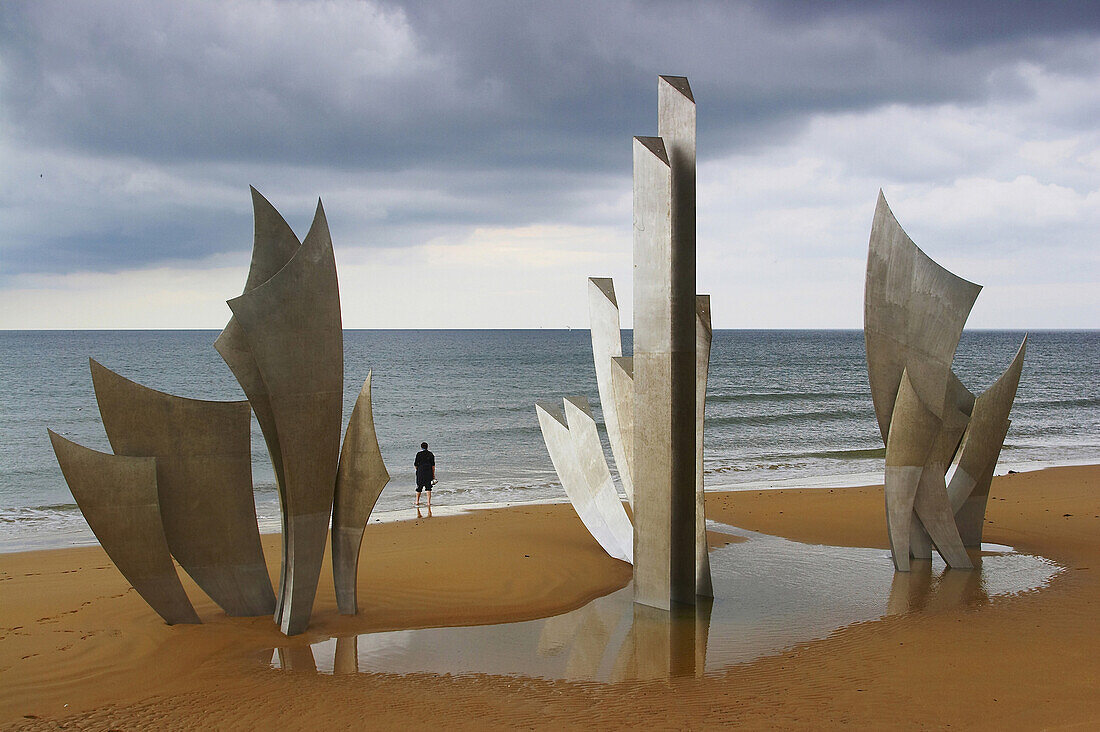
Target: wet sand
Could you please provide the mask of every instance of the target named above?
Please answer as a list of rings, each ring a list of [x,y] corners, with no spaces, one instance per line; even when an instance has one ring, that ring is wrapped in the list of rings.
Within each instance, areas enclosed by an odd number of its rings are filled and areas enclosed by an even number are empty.
[[[310,632],[287,641],[268,618],[227,618],[181,573],[204,625],[168,627],[134,594],[98,547],[0,555],[0,726],[37,729],[238,728],[279,725],[285,728],[446,727],[710,727],[729,724],[799,728],[856,725],[864,727],[1093,728],[1100,720],[1100,466],[1053,469],[996,478],[987,515],[986,540],[1051,558],[1067,568],[1042,590],[974,606],[937,608],[851,625],[823,638],[705,677],[607,685],[510,677],[364,674],[338,677],[268,669],[256,661],[257,650],[279,646],[303,648],[331,636],[408,628],[495,623],[543,617],[573,609],[627,584],[631,568],[601,553],[567,505],[536,505],[369,526],[360,564],[360,615],[338,616],[326,565]],[[802,542],[886,548],[881,487],[741,492],[708,494],[708,516],[724,523]],[[266,536],[265,545],[273,578],[278,572],[278,536]],[[713,534],[713,545],[732,538]]]

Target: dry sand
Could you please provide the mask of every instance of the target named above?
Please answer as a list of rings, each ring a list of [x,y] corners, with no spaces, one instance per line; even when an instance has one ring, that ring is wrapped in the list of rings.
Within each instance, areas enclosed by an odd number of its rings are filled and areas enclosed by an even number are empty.
[[[360,616],[348,618],[336,614],[329,568],[324,569],[311,631],[287,642],[268,618],[227,618],[181,573],[205,625],[168,627],[134,594],[98,547],[0,555],[0,726],[36,729],[242,728],[487,727],[618,727],[697,728],[724,725],[803,728],[835,727],[1096,728],[1100,723],[1100,486],[1100,466],[1051,469],[995,479],[985,539],[1051,558],[1069,568],[1042,590],[977,606],[931,610],[848,626],[829,636],[706,678],[608,685],[484,676],[386,675],[327,676],[266,670],[256,659],[257,649],[308,644],[331,636],[390,629],[486,623],[541,617],[575,608],[628,582],[631,568],[602,554],[567,505],[527,506],[368,527],[360,570]],[[847,546],[886,547],[881,487],[740,492],[708,494],[708,514],[722,522],[799,541]],[[266,536],[265,544],[273,576],[278,570],[278,537]],[[714,534],[712,544],[730,540]]]

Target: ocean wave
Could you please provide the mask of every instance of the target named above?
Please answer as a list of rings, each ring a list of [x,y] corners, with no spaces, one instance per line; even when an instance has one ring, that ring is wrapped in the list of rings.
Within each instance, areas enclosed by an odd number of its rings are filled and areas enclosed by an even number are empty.
[[[704,469],[704,474],[710,474],[715,475],[734,472],[749,472],[768,471],[796,469],[805,467],[806,463],[802,462],[780,461],[765,461],[763,462],[758,462],[738,464],[730,464],[717,467]]]
[[[1026,407],[1060,407],[1069,408],[1092,407],[1100,407],[1100,397],[1085,397],[1083,398],[1059,399],[1017,400],[1014,406],[1018,409]]]
[[[808,421],[834,421],[838,420],[865,419],[869,413],[873,416],[873,412],[869,410],[853,410],[849,409],[827,410],[821,410],[805,412],[786,412],[773,414],[751,415],[708,416],[705,423],[709,426],[740,425],[758,425],[785,424]]]
[[[494,404],[465,407],[451,405],[447,408],[433,408],[424,412],[433,420],[441,418],[456,417],[465,418],[491,416],[503,413],[525,413],[534,410],[534,404],[515,405],[511,404]]]
[[[467,433],[472,433],[478,435],[482,435],[488,433],[497,433],[520,434],[541,435],[541,429],[537,422],[530,424],[506,425],[471,425],[463,431]],[[602,422],[597,424],[602,426]]]
[[[708,394],[706,403],[735,403],[776,402],[834,399],[870,399],[870,392],[838,392],[753,392],[726,394]]]
[[[22,524],[46,522],[60,518],[68,518],[80,516],[79,507],[73,502],[72,504],[53,504],[38,506],[7,508],[0,508],[0,524]]]
[[[788,458],[811,458],[837,460],[855,460],[884,459],[886,451],[885,447],[879,448],[853,449],[842,450],[844,449],[803,452],[787,455]]]

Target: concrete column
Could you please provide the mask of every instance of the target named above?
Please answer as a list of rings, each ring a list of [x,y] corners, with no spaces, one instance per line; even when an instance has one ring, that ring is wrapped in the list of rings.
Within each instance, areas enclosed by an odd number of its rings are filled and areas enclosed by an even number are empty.
[[[664,142],[672,173],[671,200],[672,245],[671,268],[671,324],[673,363],[672,381],[673,451],[674,486],[672,494],[671,526],[672,556],[672,601],[694,604],[696,592],[696,540],[697,536],[696,475],[696,394],[697,388],[696,279],[696,104],[686,77],[660,76],[658,82],[658,134]]]
[[[695,261],[693,237],[673,238],[673,170],[662,138],[638,137],[634,139],[634,379],[635,393],[634,456],[637,469],[634,474],[635,500],[634,568],[635,602],[669,610],[673,602],[693,604],[695,600],[695,399],[696,377],[695,330]],[[688,97],[661,79],[661,115],[672,120],[665,127],[686,127]],[[666,87],[680,95],[682,101],[667,98]],[[689,116],[694,129],[694,109]]]

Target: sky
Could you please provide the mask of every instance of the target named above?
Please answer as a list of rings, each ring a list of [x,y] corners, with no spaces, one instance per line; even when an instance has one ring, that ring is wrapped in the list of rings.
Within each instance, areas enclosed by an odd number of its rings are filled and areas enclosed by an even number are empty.
[[[265,0],[74,2],[4,0],[0,5],[0,328],[222,328],[245,281],[252,242],[250,184],[260,190],[303,237],[320,197],[330,223],[339,271],[345,328],[586,328],[588,276],[614,276],[625,328],[630,326],[632,135],[656,135],[657,74],[688,76],[698,109],[698,290],[710,294],[717,328],[860,328],[868,235],[879,188],[910,237],[941,265],[984,287],[967,325],[973,328],[1100,328],[1100,4],[1044,2],[529,2],[492,0],[319,2]]]

